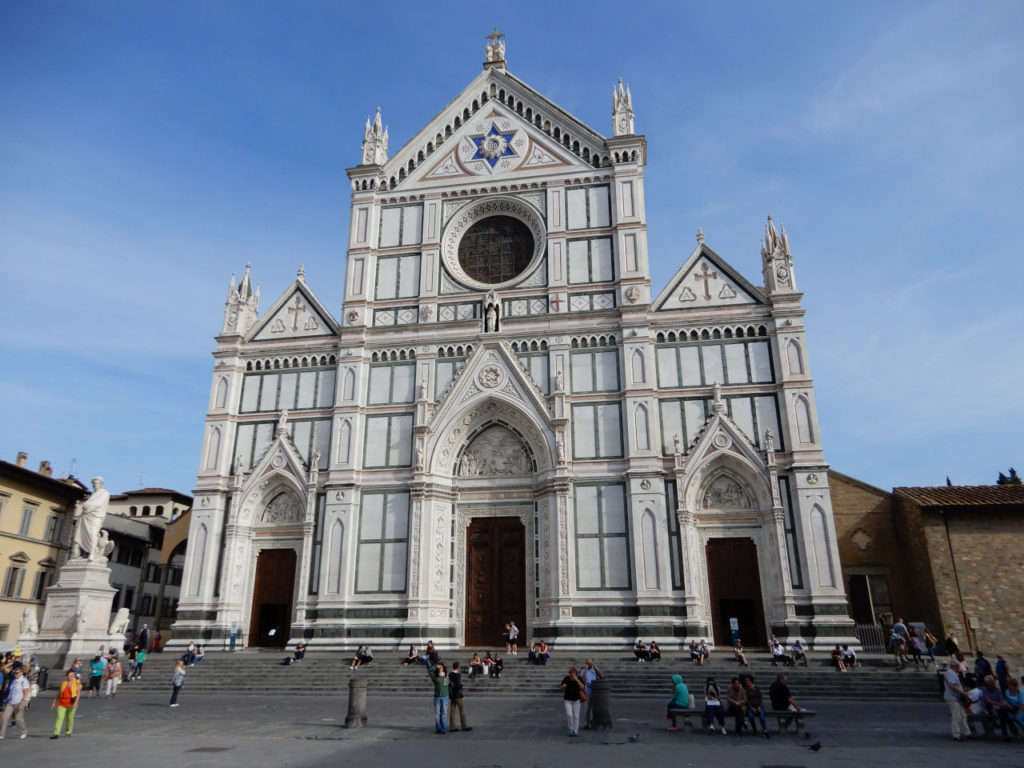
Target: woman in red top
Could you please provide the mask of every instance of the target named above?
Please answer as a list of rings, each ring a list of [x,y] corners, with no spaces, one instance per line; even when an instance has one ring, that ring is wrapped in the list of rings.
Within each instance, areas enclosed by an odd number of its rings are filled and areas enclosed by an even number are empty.
[[[57,712],[54,732],[50,738],[58,739],[66,719],[66,736],[71,737],[73,730],[74,718],[77,708],[81,691],[81,682],[77,679],[74,669],[68,669],[66,676],[66,680],[61,683],[57,694],[51,706],[51,711],[56,708]]]

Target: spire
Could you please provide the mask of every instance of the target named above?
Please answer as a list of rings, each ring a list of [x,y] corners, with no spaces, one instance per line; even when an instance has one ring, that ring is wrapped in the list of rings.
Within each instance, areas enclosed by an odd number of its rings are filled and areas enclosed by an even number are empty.
[[[619,77],[617,87],[613,89],[613,136],[630,135],[634,134],[634,115],[630,89],[628,85],[624,85],[622,79]]]
[[[382,165],[387,161],[388,139],[388,128],[382,126],[381,109],[378,105],[372,124],[370,118],[367,118],[362,149],[362,164],[367,165]]]
[[[227,335],[234,335],[245,334],[255,322],[258,316],[259,288],[253,291],[251,276],[251,265],[247,263],[241,280],[236,286],[234,274],[232,275],[225,312],[225,319],[222,334]]]
[[[240,301],[245,302],[252,298],[251,273],[251,265],[247,262],[243,276],[238,288],[238,297]]]
[[[776,227],[770,214],[766,222],[765,234],[761,241],[761,249],[765,282],[765,286],[770,293],[796,291],[793,270],[793,263],[789,245],[788,237],[783,226],[781,236]]]
[[[506,65],[505,56],[505,44],[502,38],[506,37],[504,33],[499,33],[496,27],[493,32],[485,37],[488,41],[485,48],[485,68],[496,66],[504,69]]]

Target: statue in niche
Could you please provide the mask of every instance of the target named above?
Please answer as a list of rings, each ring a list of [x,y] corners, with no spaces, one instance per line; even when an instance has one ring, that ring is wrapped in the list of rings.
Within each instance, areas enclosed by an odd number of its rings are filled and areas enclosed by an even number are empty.
[[[565,444],[563,440],[559,439],[556,445],[557,459],[559,465],[565,464],[566,460]]]
[[[486,312],[486,332],[494,332],[496,329],[497,317],[497,313],[494,305],[488,305]]]
[[[289,416],[289,412],[287,408],[283,408],[280,414],[277,426],[277,434],[280,435],[287,432],[287,424]]]
[[[556,372],[555,379],[555,388],[556,392],[562,392],[564,387],[563,374],[561,370]]]

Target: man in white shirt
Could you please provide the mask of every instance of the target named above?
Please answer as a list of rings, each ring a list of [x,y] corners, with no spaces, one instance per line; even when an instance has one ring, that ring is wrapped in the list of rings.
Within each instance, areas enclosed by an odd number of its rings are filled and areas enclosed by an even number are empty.
[[[21,732],[20,739],[25,739],[27,735],[27,728],[25,723],[24,710],[31,697],[31,685],[25,676],[23,667],[19,665],[13,669],[13,676],[10,682],[7,700],[0,723],[0,739],[6,738],[6,732],[11,720],[17,722]]]
[[[943,697],[949,708],[952,738],[956,741],[962,741],[970,735],[965,706],[969,701],[968,695],[964,688],[959,675],[960,669],[963,664],[962,655],[958,654],[950,663],[944,675],[944,693]]]

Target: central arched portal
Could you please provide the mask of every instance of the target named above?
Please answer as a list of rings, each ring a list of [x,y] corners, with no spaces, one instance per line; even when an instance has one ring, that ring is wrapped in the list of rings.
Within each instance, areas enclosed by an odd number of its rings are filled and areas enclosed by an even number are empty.
[[[473,517],[467,530],[466,607],[465,641],[467,646],[494,646],[503,641],[502,633],[506,624],[513,619],[520,629],[526,626],[526,586],[525,527],[518,517]]]
[[[467,646],[494,647],[504,642],[502,635],[507,622],[514,621],[525,639],[530,573],[535,561],[533,547],[535,522],[533,485],[537,463],[528,444],[517,430],[508,423],[499,421],[482,425],[467,436],[464,448],[458,456],[455,467],[458,485],[457,526],[464,539],[456,541],[456,558],[464,560],[464,582],[455,586],[463,595],[464,642]]]

